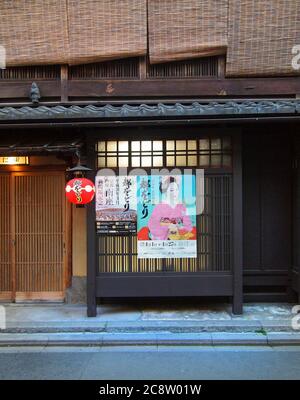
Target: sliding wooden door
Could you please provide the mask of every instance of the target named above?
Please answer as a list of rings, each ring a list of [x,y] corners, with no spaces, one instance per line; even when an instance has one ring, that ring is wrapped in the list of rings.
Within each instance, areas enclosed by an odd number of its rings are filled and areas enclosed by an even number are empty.
[[[66,203],[64,193],[64,185],[65,181],[64,174],[60,172],[36,173],[13,173],[9,175],[1,175],[0,182],[0,191],[1,195],[0,206],[1,220],[0,243],[1,247],[0,264],[0,298],[10,298],[17,301],[30,300],[63,300],[67,281],[67,222]]]

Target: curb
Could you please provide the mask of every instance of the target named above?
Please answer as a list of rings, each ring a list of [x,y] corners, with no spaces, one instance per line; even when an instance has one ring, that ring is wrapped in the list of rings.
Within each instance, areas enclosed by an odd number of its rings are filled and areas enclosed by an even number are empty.
[[[157,333],[153,332],[149,333],[109,333],[105,334],[97,333],[71,333],[65,334],[61,333],[45,334],[10,334],[4,333],[0,334],[0,347],[41,346],[83,346],[81,347],[92,346],[102,347],[109,346],[157,346],[161,345],[168,346],[222,346],[226,345],[235,346],[273,346],[300,345],[300,333],[290,333],[270,332],[265,335],[260,333],[232,333],[226,332],[204,333],[185,333],[181,334],[167,333]]]

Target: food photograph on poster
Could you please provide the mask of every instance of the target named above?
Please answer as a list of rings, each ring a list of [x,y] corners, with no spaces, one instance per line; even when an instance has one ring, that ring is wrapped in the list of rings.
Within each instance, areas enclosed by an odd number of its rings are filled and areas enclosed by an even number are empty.
[[[116,233],[135,232],[137,214],[136,211],[136,176],[105,176],[97,175],[95,180],[96,192],[96,220],[98,233]]]

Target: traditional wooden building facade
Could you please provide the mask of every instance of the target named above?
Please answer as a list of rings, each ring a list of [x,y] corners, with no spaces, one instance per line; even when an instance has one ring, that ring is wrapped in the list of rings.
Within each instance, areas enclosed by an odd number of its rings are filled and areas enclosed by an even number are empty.
[[[78,2],[53,0],[45,2],[34,1],[28,9],[12,7],[7,0],[0,6],[6,25],[13,16],[19,23],[12,27],[14,35],[7,36],[0,23],[0,41],[6,49],[7,65],[0,73],[0,299],[12,301],[39,300],[84,301],[87,294],[88,315],[95,315],[97,298],[189,296],[220,296],[232,298],[234,313],[241,313],[243,301],[280,301],[295,300],[300,291],[299,258],[299,147],[300,76],[292,63],[294,46],[299,44],[300,8],[294,1],[283,9],[280,0],[268,2],[242,1],[173,1],[173,9],[163,0],[108,1],[106,9],[101,2]],[[83,208],[72,206],[66,201],[64,187],[70,175],[66,170],[77,163],[78,158],[92,170],[87,175],[94,182],[98,169],[141,168],[148,171],[152,168],[204,170],[204,210],[197,218],[197,259],[137,259],[137,234],[97,234],[94,202]],[[28,23],[27,12],[43,24]],[[21,22],[29,35],[22,38],[20,31]],[[46,28],[57,37],[45,37]],[[16,41],[19,37],[24,46],[22,52]],[[252,15],[261,16],[255,22]],[[245,37],[250,40],[245,48]]]

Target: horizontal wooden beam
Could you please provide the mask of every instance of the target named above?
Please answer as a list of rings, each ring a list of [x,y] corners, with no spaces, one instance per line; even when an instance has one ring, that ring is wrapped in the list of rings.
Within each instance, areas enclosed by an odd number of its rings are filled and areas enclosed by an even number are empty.
[[[140,81],[136,80],[128,81],[69,81],[68,94],[70,98],[82,97],[99,98],[104,97],[108,98],[123,97],[160,97],[164,96],[168,97],[181,96],[197,97],[210,96],[222,97],[227,96],[240,96],[283,95],[294,95],[300,92],[300,77],[292,78],[272,78],[240,79],[209,79],[187,80],[148,80]]]
[[[144,99],[169,97],[168,98],[182,97],[186,98],[191,97],[203,98],[208,96],[218,98],[223,98],[235,96],[249,97],[262,96],[294,96],[300,93],[300,77],[288,77],[284,78],[212,79],[151,80],[68,80],[62,85],[60,80],[36,81],[39,87],[41,95],[41,102],[53,98],[59,98],[72,100],[77,99],[94,101],[103,99],[132,98],[144,98]],[[15,102],[19,99],[28,99],[32,82],[30,81],[0,81],[0,99],[14,99]]]
[[[174,274],[153,274],[147,275],[143,273],[139,275],[127,274],[122,275],[116,274],[101,274],[96,277],[96,297],[153,297],[158,296],[162,297],[171,296],[230,296],[233,294],[232,275],[228,273],[202,273],[196,274],[180,273]]]
[[[31,86],[33,81],[0,81],[0,99],[30,99],[30,94]],[[37,83],[40,91],[41,97],[41,101],[46,98],[61,97],[61,84],[60,80],[46,81],[40,81],[36,80],[35,82]]]

